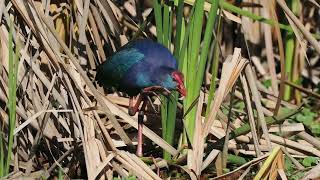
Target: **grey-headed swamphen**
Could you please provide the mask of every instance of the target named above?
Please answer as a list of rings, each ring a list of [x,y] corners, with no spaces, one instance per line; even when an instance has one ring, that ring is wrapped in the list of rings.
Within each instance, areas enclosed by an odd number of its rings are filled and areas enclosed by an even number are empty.
[[[139,112],[138,129],[138,138],[137,155],[142,156],[142,142],[143,112],[145,108],[147,100],[147,96],[157,93],[162,93],[167,95],[173,90],[177,90],[182,96],[186,96],[186,90],[184,86],[184,81],[183,74],[177,70],[177,62],[169,50],[160,44],[148,39],[138,39],[127,44],[122,47],[104,62],[97,67],[96,79],[99,84],[107,88],[114,87],[119,91],[127,93],[130,96],[128,112],[131,116],[135,115],[142,101],[143,102]],[[135,105],[133,105],[133,97],[141,93]]]

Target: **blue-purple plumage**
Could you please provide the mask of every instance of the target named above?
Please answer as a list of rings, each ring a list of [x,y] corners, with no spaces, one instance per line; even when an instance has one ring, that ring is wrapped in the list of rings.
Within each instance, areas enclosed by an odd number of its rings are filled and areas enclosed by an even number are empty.
[[[177,62],[169,50],[160,44],[148,39],[140,39],[127,44],[121,48],[97,68],[97,72],[96,79],[100,85],[107,87],[114,87],[121,91],[125,92],[131,96],[136,95],[144,88],[152,86],[161,86],[170,90],[176,88],[177,84],[172,78],[171,73],[177,70]]]

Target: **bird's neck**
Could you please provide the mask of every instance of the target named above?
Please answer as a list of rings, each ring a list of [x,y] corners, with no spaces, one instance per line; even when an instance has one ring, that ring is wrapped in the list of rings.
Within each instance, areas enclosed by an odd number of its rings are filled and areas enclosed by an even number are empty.
[[[155,80],[157,84],[170,90],[175,89],[177,85],[175,81],[173,80],[172,75],[173,72],[177,70],[170,68],[166,67],[162,67],[158,69],[156,74],[157,74],[155,78],[154,76],[154,80]]]

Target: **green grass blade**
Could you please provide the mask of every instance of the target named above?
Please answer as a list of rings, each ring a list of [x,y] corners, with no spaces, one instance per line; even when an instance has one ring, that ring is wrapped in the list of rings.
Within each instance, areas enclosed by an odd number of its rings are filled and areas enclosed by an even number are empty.
[[[162,102],[161,107],[161,111],[162,127],[162,137],[164,138],[166,137],[167,121],[166,122],[167,118],[167,103],[168,105],[166,97],[162,96],[161,97]]]
[[[166,129],[165,133],[166,133],[164,137],[166,141],[167,142],[172,145],[173,145],[175,130],[176,113],[177,109],[177,96],[178,98],[177,92],[173,92],[173,96],[171,99],[167,100],[167,114],[166,125]],[[164,159],[169,160],[171,159],[171,154],[167,153],[169,152],[164,151]]]
[[[162,44],[163,42],[162,21],[162,8],[158,1],[159,0],[153,0],[154,8],[155,17],[156,23],[156,25],[157,29],[156,27],[157,38],[158,42]]]
[[[285,49],[285,64],[286,76],[288,80],[288,81],[292,81],[293,75],[293,69],[295,50],[295,36],[294,32],[287,32],[286,36]],[[299,1],[295,0],[290,0],[289,2],[288,0],[288,5],[291,6],[292,11],[296,13],[294,14],[297,14]],[[291,98],[291,90],[292,88],[290,86],[286,85],[285,87],[284,96],[284,100],[289,101]]]
[[[215,93],[216,87],[216,80],[218,72],[219,64],[219,58],[220,52],[219,47],[219,43],[218,43],[221,38],[222,34],[221,28],[221,16],[219,16],[219,19],[217,27],[217,36],[215,40],[214,47],[213,57],[211,71],[212,75],[210,85],[209,91],[208,102],[206,112],[206,118],[208,114],[209,114],[212,101]]]
[[[12,25],[10,25],[9,40],[9,48],[8,46],[9,54],[9,95],[8,100],[9,118],[9,134],[8,147],[6,159],[4,169],[4,176],[8,174],[9,170],[11,153],[12,149],[12,145],[11,140],[12,142],[13,138],[14,137],[10,136],[11,132],[12,121],[13,117],[14,119],[15,113],[13,113],[13,104],[15,104],[15,99],[13,91],[14,91],[13,87],[14,87],[14,62],[13,53],[14,55],[13,48],[13,29]]]
[[[188,94],[186,98],[187,106],[188,107],[191,105],[195,98],[194,93],[195,95],[195,82],[194,82],[197,71],[196,70],[198,66],[198,59],[201,40],[202,25],[203,21],[204,11],[204,0],[197,0],[195,6],[195,10],[193,15],[194,19],[193,23],[192,21],[189,37],[189,48],[188,63],[187,68],[188,68],[186,76],[187,78],[187,88]],[[192,142],[194,132],[195,120],[196,110],[197,109],[193,108],[190,112],[186,117],[186,128],[191,139],[190,139]]]
[[[212,31],[213,31],[216,18],[219,5],[218,6],[218,1],[212,0],[212,4],[207,23],[204,37],[203,42],[203,46],[201,51],[200,60],[198,68],[197,76],[195,76],[195,82],[194,80],[195,86],[194,84],[195,88],[193,97],[197,97],[199,94],[203,79],[205,71],[205,67],[207,60],[209,49],[212,37]]]
[[[175,92],[173,92],[172,95],[173,95],[171,99],[167,99],[167,118],[165,119],[166,123],[166,134],[164,137],[167,142],[172,145],[173,145],[175,130],[176,113],[177,107],[178,94]],[[168,35],[163,36],[165,37],[163,38],[168,40],[167,45],[168,49],[172,49],[170,48],[171,44],[172,26],[172,19],[173,19],[172,15],[174,14],[170,10],[168,15],[164,14],[164,17],[168,19],[167,23],[169,24],[168,29],[167,27]],[[164,159],[169,160],[171,159],[171,154],[165,151],[164,154]],[[169,6],[165,5],[166,6],[165,9],[167,8],[170,9]]]
[[[11,160],[11,156],[13,145],[13,138],[14,140],[13,132],[15,127],[16,117],[16,92],[17,86],[16,88],[17,80],[18,69],[19,49],[19,43],[17,43],[16,50],[16,55],[14,55],[13,44],[13,28],[11,24],[10,26],[9,39],[9,68],[9,95],[8,99],[9,117],[9,130],[8,145],[7,158],[5,162],[4,172],[3,174],[4,176],[8,174]]]
[[[156,19],[157,31],[158,42],[161,43],[169,49],[171,45],[172,25],[173,14],[171,10],[173,8],[166,4],[163,5],[163,15],[162,12],[162,8],[160,4],[159,3],[155,3],[154,7]],[[173,92],[173,99],[169,100],[166,97],[162,96],[161,112],[162,126],[162,136],[168,143],[172,145],[173,143],[174,138],[175,122],[176,118],[177,100],[177,94]],[[164,159],[168,160],[172,157],[169,153],[164,151]]]
[[[170,22],[169,24],[170,18],[169,6],[165,4],[164,3],[163,12],[163,31],[162,29],[163,33],[163,45],[164,45],[168,48],[170,44],[169,34],[172,32],[168,29],[172,29],[170,27]]]
[[[3,145],[4,141],[2,134],[3,136],[2,131],[1,129],[0,134],[0,177],[1,177],[5,176],[3,175],[4,171],[3,173],[4,167],[4,149]]]
[[[180,48],[182,43],[182,41],[184,37],[182,33],[184,24],[183,13],[184,2],[183,0],[179,0],[177,9],[176,18],[177,22],[176,25],[176,35],[174,47],[175,47],[174,54],[175,58],[179,61],[179,65],[181,66],[181,59],[179,58],[179,54],[181,50]]]
[[[286,36],[285,49],[285,54],[286,54],[285,58],[285,62],[286,66],[285,65],[286,75],[287,78],[290,82],[292,79],[292,72],[293,62],[294,54],[295,44],[295,40],[294,38],[295,36],[293,32],[288,32]],[[284,99],[284,100],[288,101],[291,97],[291,87],[287,85],[285,86]]]

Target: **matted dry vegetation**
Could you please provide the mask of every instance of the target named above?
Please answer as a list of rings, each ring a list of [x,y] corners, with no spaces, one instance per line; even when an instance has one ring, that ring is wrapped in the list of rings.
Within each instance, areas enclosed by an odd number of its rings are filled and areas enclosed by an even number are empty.
[[[301,102],[305,103],[311,114],[319,106],[319,94],[313,91],[319,82],[319,60],[320,46],[315,37],[319,34],[318,4],[311,0],[306,2],[299,19],[292,13],[283,0],[277,0],[279,9],[284,10],[296,37],[293,70],[293,79],[285,79],[284,58],[284,49],[278,47],[280,31],[279,24],[275,23],[275,27],[253,21],[246,17],[239,17],[224,9],[222,15],[223,29],[218,47],[221,52],[218,85],[211,107],[207,107],[208,95],[212,73],[208,62],[200,95],[197,99],[195,129],[191,144],[179,144],[179,136],[183,129],[183,104],[178,104],[175,145],[170,145],[161,138],[161,122],[160,113],[149,107],[143,133],[145,137],[144,157],[140,158],[135,155],[137,116],[132,117],[127,114],[128,99],[125,94],[118,92],[108,93],[94,82],[96,66],[131,39],[139,36],[156,39],[156,29],[152,8],[152,1],[147,0],[143,1],[126,0],[120,1],[100,0],[84,1],[66,1],[0,0],[0,122],[4,148],[2,158],[7,151],[10,116],[8,108],[9,89],[10,29],[12,30],[14,49],[19,51],[16,100],[16,123],[13,132],[14,136],[10,172],[5,179],[63,177],[67,179],[77,178],[90,179],[111,179],[116,178],[161,179],[169,177],[186,179],[209,178],[223,179],[254,178],[259,179],[265,177],[272,179],[278,177],[283,179],[297,172],[307,172],[304,178],[319,176],[319,165],[310,170],[301,163],[301,159],[311,156],[320,158],[320,142],[317,136],[320,132],[302,122],[288,120],[296,118],[296,114],[307,117],[306,113],[301,113]],[[269,18],[275,19],[275,11],[267,11],[266,1],[262,1],[262,7],[246,9]],[[286,82],[294,93],[289,101],[281,101],[278,95],[282,96]],[[236,32],[234,25],[243,33],[236,34],[245,38],[245,43],[238,43],[239,47],[234,49],[235,35],[229,35]],[[294,171],[287,175],[284,157],[292,162]],[[194,1],[186,1],[184,16],[189,14]],[[173,156],[171,161],[162,159],[163,149]],[[303,79],[303,84],[307,89],[294,83],[299,78]],[[156,99],[154,105],[159,112],[161,102]],[[139,27],[138,22],[142,20],[149,22]],[[316,111],[313,116],[315,123],[319,117]],[[262,85],[270,79],[270,87]],[[248,50],[249,57],[240,48]],[[205,115],[206,108],[210,108],[209,114]],[[213,58],[211,46],[209,59]],[[206,1],[205,11],[210,10]],[[226,167],[231,172],[225,173]],[[173,30],[176,25],[173,19]]]

